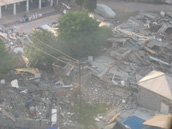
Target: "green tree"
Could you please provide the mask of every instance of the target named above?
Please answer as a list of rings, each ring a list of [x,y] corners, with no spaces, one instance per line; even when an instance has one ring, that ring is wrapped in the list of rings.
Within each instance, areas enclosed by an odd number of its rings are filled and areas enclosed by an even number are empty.
[[[13,67],[14,64],[15,66],[15,61],[13,56],[12,55],[6,48],[3,42],[3,41],[0,40],[0,75]]]
[[[60,43],[60,45],[63,51],[73,57],[78,58],[83,57],[89,55],[95,55],[98,50],[103,42],[104,42],[111,32],[111,30],[106,28],[103,28],[99,27],[99,22],[98,22],[94,19],[88,16],[88,12],[84,11],[85,12],[81,12],[77,11],[79,12],[69,13],[68,13],[59,19],[58,31]]]
[[[57,53],[50,48],[43,44],[44,43],[55,48],[58,48],[57,40],[53,33],[50,32],[46,30],[42,29],[38,31],[35,31],[31,36],[31,38],[33,42],[33,44],[27,45],[25,47],[25,54],[28,58],[32,65],[35,65],[40,68],[45,68],[46,65],[47,69],[49,67],[51,67],[51,65],[55,59],[46,54],[39,50],[40,49],[46,52],[55,56],[57,56]],[[34,47],[36,46],[37,48]]]
[[[85,0],[84,3],[85,8],[92,12],[93,11],[97,8],[97,0]]]
[[[84,3],[84,0],[75,0],[77,5],[78,5],[80,6],[80,10],[82,10],[82,7]]]

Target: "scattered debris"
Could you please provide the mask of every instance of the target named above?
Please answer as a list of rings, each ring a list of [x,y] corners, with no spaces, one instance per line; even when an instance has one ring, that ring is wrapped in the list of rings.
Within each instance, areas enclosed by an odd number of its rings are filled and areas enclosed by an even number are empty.
[[[11,81],[11,86],[15,88],[19,88],[18,80],[15,80]]]
[[[95,117],[95,121],[104,123],[102,127],[108,129],[121,124],[114,120],[120,116],[121,112],[123,112],[137,108],[138,87],[137,82],[144,76],[153,70],[161,71],[165,73],[172,74],[172,49],[171,45],[172,37],[172,15],[168,12],[161,11],[159,15],[150,13],[140,13],[139,15],[130,17],[127,21],[117,26],[115,26],[113,19],[103,19],[103,22],[107,24],[113,28],[113,32],[111,36],[108,40],[108,46],[111,45],[111,47],[107,48],[103,55],[96,57],[90,56],[86,59],[87,63],[83,65],[81,74],[82,78],[81,90],[78,83],[79,70],[73,66],[58,62],[54,62],[52,66],[53,66],[54,75],[50,75],[46,73],[43,73],[36,68],[30,68],[28,59],[24,57],[23,58],[28,68],[19,68],[14,71],[13,70],[8,73],[8,77],[0,80],[0,90],[2,90],[2,94],[0,94],[0,110],[2,114],[13,121],[23,118],[23,117],[34,120],[50,120],[52,124],[59,124],[56,122],[61,122],[61,128],[69,126],[70,127],[74,127],[79,124],[71,119],[73,112],[70,111],[74,104],[74,98],[80,94],[81,94],[81,98],[90,104],[103,103],[114,106],[114,109],[109,113]],[[24,34],[21,34],[14,29],[8,30],[0,30],[0,39],[2,39],[11,52],[18,54],[23,54],[24,43],[32,43],[28,35]],[[113,18],[117,15],[113,11],[104,5],[98,5],[97,10],[100,9],[97,13],[107,18]],[[43,29],[49,29],[49,25],[43,25]],[[63,4],[66,8],[70,9],[69,5]],[[68,11],[64,10],[64,14]],[[90,124],[90,128],[93,128]]]
[[[21,69],[16,69],[16,71],[18,74],[22,72],[27,72],[28,73],[35,74],[39,73],[39,72],[38,68],[19,68]]]

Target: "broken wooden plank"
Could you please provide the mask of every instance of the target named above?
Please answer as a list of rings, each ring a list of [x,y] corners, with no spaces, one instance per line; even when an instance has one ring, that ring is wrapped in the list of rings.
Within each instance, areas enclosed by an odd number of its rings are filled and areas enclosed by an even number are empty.
[[[39,73],[39,69],[37,68],[18,68],[20,69],[16,69],[17,73],[26,72],[33,74]]]
[[[113,129],[114,125],[115,127],[116,122],[114,122],[104,127],[104,129]]]
[[[150,53],[156,55],[157,53],[151,49],[145,46],[144,49],[145,50]]]
[[[107,123],[108,124],[110,124],[122,113],[120,112],[118,113],[111,118]]]
[[[72,71],[74,68],[74,66],[72,66],[68,72],[67,71],[66,76],[69,76]]]
[[[103,71],[103,72],[98,75],[98,76],[101,80],[105,74],[109,72],[109,70],[117,64],[119,63],[115,61],[115,62],[112,63],[107,66]]]
[[[14,116],[6,111],[4,109],[0,108],[1,113],[8,118],[9,118],[13,121],[15,122],[16,121]]]

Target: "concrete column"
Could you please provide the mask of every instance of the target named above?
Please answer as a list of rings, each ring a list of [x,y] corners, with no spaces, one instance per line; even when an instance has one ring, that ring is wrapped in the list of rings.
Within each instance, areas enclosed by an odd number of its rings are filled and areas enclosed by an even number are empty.
[[[16,4],[17,3],[13,4],[13,14],[16,15]]]
[[[26,12],[29,12],[29,0],[26,0]]]
[[[40,10],[42,6],[42,2],[43,1],[39,0],[39,8]]]
[[[50,6],[53,6],[53,0],[50,0]]]
[[[0,5],[0,18],[2,18],[2,14],[1,7]]]
[[[59,0],[56,0],[56,5],[58,5]]]
[[[50,0],[50,6],[53,6],[53,0]]]
[[[5,9],[7,9],[7,5],[5,5]]]

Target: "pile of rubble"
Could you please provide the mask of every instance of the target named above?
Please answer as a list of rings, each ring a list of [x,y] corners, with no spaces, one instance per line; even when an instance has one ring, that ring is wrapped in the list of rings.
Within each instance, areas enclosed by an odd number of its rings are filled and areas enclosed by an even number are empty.
[[[166,12],[161,12],[161,15],[150,14],[144,13],[139,15],[135,17],[130,17],[128,21],[124,24],[120,25],[113,29],[113,40],[113,44],[115,47],[114,46],[113,50],[117,50],[116,53],[113,51],[111,51],[110,56],[111,56],[119,60],[125,59],[126,61],[137,64],[139,66],[146,66],[153,65],[154,70],[155,69],[161,69],[162,71],[169,72],[169,68],[171,68],[171,61],[172,61],[170,56],[172,55],[171,50],[171,27],[172,23],[171,22],[171,16],[165,13]],[[122,57],[122,59],[121,59],[117,57]]]
[[[124,81],[128,86],[132,84],[136,84],[139,79],[143,76],[144,76],[148,73],[153,70],[158,70],[171,74],[172,50],[171,43],[172,43],[171,39],[172,33],[172,27],[171,29],[172,24],[171,20],[172,20],[170,13],[161,12],[160,15],[148,13],[142,13],[136,16],[133,16],[129,18],[127,22],[120,25],[114,28],[112,37],[108,39],[108,42],[112,43],[112,48],[106,53],[109,58],[109,56],[112,58],[117,62],[111,70],[107,73],[113,73],[114,75],[112,81],[115,84],[119,85],[114,76],[118,76],[119,72],[121,74],[125,74],[121,79],[121,81]],[[123,77],[128,75],[128,79]],[[116,70],[112,72],[109,72],[113,70],[112,69]],[[128,80],[129,82],[126,81]]]
[[[127,22],[124,23],[113,28],[113,32],[112,36],[108,40],[108,44],[112,45],[104,54],[98,57],[93,60],[89,61],[91,65],[87,67],[90,71],[91,75],[87,82],[83,84],[82,91],[82,98],[90,103],[102,103],[111,104],[115,106],[115,115],[119,112],[137,108],[136,102],[137,94],[137,82],[144,76],[149,73],[153,70],[162,71],[166,73],[172,74],[171,68],[172,58],[172,46],[171,48],[172,39],[172,15],[167,12],[161,12],[160,14],[144,13],[138,14],[140,15],[130,17]],[[106,119],[105,123],[110,119]],[[102,120],[105,116],[101,117]]]
[[[25,68],[21,69],[16,69],[15,71],[11,71],[1,80],[0,85],[0,92],[1,90],[0,99],[0,109],[7,113],[0,116],[5,119],[6,117],[11,119],[14,122],[21,118],[24,120],[26,119],[39,120],[47,120],[49,123],[49,127],[53,124],[52,121],[52,117],[51,110],[53,109],[57,109],[58,121],[56,121],[56,124],[62,128],[68,127],[68,126],[72,127],[77,128],[78,124],[77,122],[72,121],[72,117],[73,113],[71,111],[73,110],[71,110],[74,105],[74,97],[76,93],[78,87],[73,85],[64,85],[63,81],[57,80],[57,77],[44,73],[40,74],[38,69],[34,68]],[[21,127],[20,123],[17,127]],[[25,123],[27,123],[26,120]],[[1,125],[3,125],[2,122]],[[14,127],[14,125],[11,126]]]
[[[11,52],[15,53],[16,54],[23,53],[24,51],[24,44],[27,43],[32,43],[32,42],[27,34],[18,32],[14,28],[6,30],[2,28],[0,28],[0,40],[4,41],[5,44],[8,49],[12,51]]]

